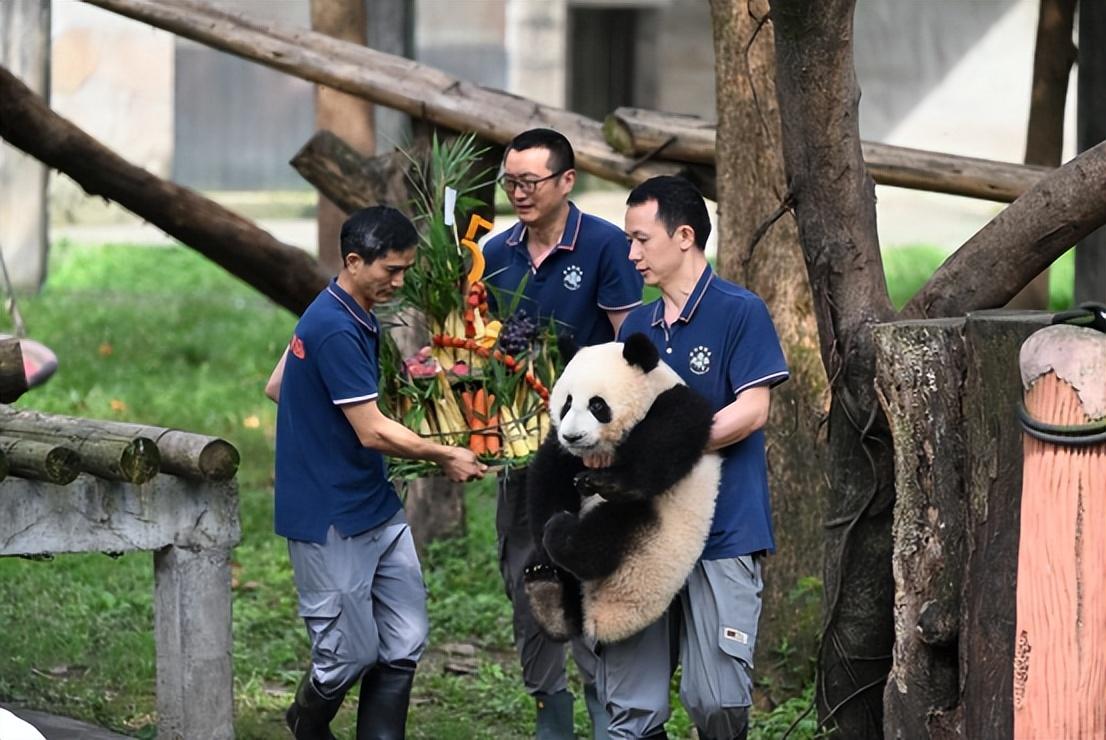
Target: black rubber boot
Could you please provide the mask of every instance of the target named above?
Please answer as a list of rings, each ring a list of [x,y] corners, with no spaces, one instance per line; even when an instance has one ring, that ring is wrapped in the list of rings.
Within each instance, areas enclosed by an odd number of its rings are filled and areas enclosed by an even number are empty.
[[[293,703],[286,712],[286,722],[296,740],[337,740],[330,731],[329,724],[336,714],[344,698],[344,693],[334,698],[326,698],[317,690],[309,670],[300,682]]]
[[[592,740],[610,740],[608,729],[609,725],[609,717],[604,706],[599,699],[596,686],[592,684],[584,684],[584,692],[587,708],[593,729]]]
[[[536,725],[536,740],[574,740],[573,702],[574,696],[566,690],[551,694],[538,693],[534,695],[537,710]]]
[[[393,665],[379,664],[363,675],[357,718],[357,740],[403,740],[411,690],[416,668],[415,664],[401,664]]]

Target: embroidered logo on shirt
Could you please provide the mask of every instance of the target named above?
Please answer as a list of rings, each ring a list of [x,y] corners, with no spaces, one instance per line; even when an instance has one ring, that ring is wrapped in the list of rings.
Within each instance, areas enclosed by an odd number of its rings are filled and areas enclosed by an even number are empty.
[[[749,637],[747,633],[732,627],[723,627],[723,636],[725,639],[735,641],[745,645],[749,644]]]
[[[707,346],[700,345],[693,348],[689,354],[689,367],[692,372],[697,375],[702,375],[708,372],[710,368],[711,358],[711,351]]]
[[[567,290],[574,291],[580,288],[583,280],[583,271],[578,265],[570,265],[564,270],[563,277],[563,285]]]
[[[304,344],[298,336],[293,335],[289,345],[291,353],[300,360],[304,359],[306,354]]]

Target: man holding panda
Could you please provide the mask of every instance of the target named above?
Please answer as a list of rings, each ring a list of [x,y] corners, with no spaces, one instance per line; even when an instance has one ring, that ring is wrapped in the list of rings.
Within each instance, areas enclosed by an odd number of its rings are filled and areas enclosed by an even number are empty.
[[[491,302],[513,303],[517,295],[517,308],[542,325],[552,318],[582,346],[611,342],[627,313],[641,304],[642,280],[627,259],[626,237],[616,225],[580,211],[569,199],[575,183],[574,152],[567,138],[551,129],[533,129],[517,135],[507,147],[498,179],[519,219],[516,225],[488,241],[484,249],[486,283],[491,290]],[[573,738],[573,697],[567,687],[564,644],[547,638],[532,617],[522,584],[524,567],[532,560],[534,548],[526,515],[526,470],[514,470],[499,479],[496,521],[501,573],[514,611],[513,627],[526,690],[534,696],[537,708],[536,733],[538,740],[569,740]],[[583,678],[585,697],[597,740],[605,738],[606,714],[598,702],[594,684],[595,656],[582,639],[573,639],[572,652]]]
[[[598,646],[597,687],[610,716],[609,733],[612,738],[663,738],[669,713],[669,685],[676,647],[682,669],[680,696],[702,740],[727,740],[746,737],[752,688],[751,670],[761,604],[761,557],[775,550],[769,505],[763,426],[768,418],[771,388],[787,379],[789,371],[767,308],[758,296],[715,275],[703,252],[711,227],[703,197],[688,180],[664,175],[642,183],[630,193],[624,227],[630,243],[629,258],[646,283],[660,288],[661,298],[630,313],[619,328],[619,339],[641,331],[655,343],[663,360],[716,409],[708,448],[723,457],[722,477],[709,537],[702,556],[667,614],[643,631],[623,641]],[[586,460],[593,467],[608,461]]]

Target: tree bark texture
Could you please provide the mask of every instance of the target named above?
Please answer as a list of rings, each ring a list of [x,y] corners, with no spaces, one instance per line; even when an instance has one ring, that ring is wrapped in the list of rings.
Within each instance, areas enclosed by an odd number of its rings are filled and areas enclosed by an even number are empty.
[[[1003,202],[1012,202],[1050,171],[1050,167],[1036,167],[901,147],[862,140],[861,145],[866,167],[876,183],[880,184]],[[623,107],[607,116],[603,128],[605,139],[613,149],[631,158],[651,154],[660,160],[710,164],[715,162],[716,128],[714,123],[700,117]]]
[[[522,130],[540,126],[556,129],[573,142],[578,168],[629,187],[658,174],[687,174],[706,191],[712,191],[713,181],[693,168],[669,163],[639,162],[614,152],[602,138],[601,123],[580,115],[471,83],[415,62],[315,33],[276,23],[261,23],[220,9],[201,0],[179,0],[171,5],[151,0],[85,0],[92,4],[319,84],[323,84],[456,131],[472,131],[488,141],[505,144]]]
[[[332,131],[362,155],[369,156],[375,154],[374,108],[371,103],[363,99],[323,85],[317,85],[315,89],[315,129]],[[367,29],[365,0],[310,0],[311,30],[351,43],[362,45],[366,43]],[[336,274],[341,267],[340,232],[346,214],[324,195],[320,193],[317,213],[318,235],[318,261],[329,273]]]
[[[1029,335],[1049,322],[1049,314],[1030,312],[984,311],[970,314],[964,337],[969,348],[964,399],[965,449],[971,452],[966,473],[967,495],[966,566],[961,611],[960,660],[961,699],[958,722],[965,730],[964,738],[984,737],[1007,738],[1013,734],[1012,695],[1012,669],[1014,653],[1015,608],[1022,469],[1022,443],[1014,409],[1023,392],[1015,355],[1008,348],[1018,348]]]
[[[952,316],[976,310],[1003,306],[1038,274],[1074,244],[1106,223],[1106,142],[1102,142],[1054,171],[994,218],[954,253],[903,309],[902,314],[910,318]]]
[[[465,523],[464,486],[440,476],[415,479],[407,482],[404,498],[406,513],[410,522],[413,540],[420,556],[425,555],[426,545],[431,541],[464,535]]]
[[[325,285],[327,277],[311,256],[297,248],[280,242],[250,222],[190,190],[159,178],[119,157],[73,124],[52,112],[47,105],[8,71],[0,67],[0,135],[10,143],[73,179],[90,194],[108,197],[205,256],[289,310],[300,314]]]
[[[1040,0],[1035,50],[1025,158],[1025,164],[1058,167],[1062,162],[1065,108],[1071,67],[1076,58],[1076,49],[1073,43],[1073,32],[1076,0]],[[1028,309],[1044,309],[1048,307],[1049,295],[1049,278],[1047,269],[1039,275],[1008,304],[1009,308]]]
[[[1079,34],[1077,144],[1080,151],[1088,150],[1106,140],[1106,36],[1106,3],[1089,0],[1079,5]],[[1106,228],[1101,228],[1085,236],[1076,248],[1075,265],[1075,302],[1093,301],[1106,302]]]
[[[818,320],[821,355],[833,391],[829,420],[830,484],[827,502],[824,623],[816,694],[820,718],[846,738],[879,738],[883,733],[882,692],[891,661],[893,590],[891,574],[891,506],[894,499],[891,435],[874,393],[875,355],[871,327],[892,317],[876,233],[874,184],[864,168],[857,119],[859,92],[852,60],[853,0],[829,0],[815,4],[791,0],[774,0],[771,4],[775,33],[778,94],[782,124],[784,160]]]
[[[929,740],[936,735],[928,722],[936,711],[952,709],[959,700],[958,652],[961,582],[964,566],[965,523],[964,472],[967,451],[964,446],[962,406],[966,371],[963,318],[922,322],[898,322],[880,326],[874,331],[877,348],[877,391],[891,427],[895,453],[895,490],[892,568],[895,585],[894,623],[895,631],[894,660],[884,694],[884,737],[897,740]]]
[[[793,213],[788,209],[775,84],[773,33],[766,0],[711,0],[718,108],[717,188],[718,200],[718,273],[749,288],[766,300],[791,369],[791,380],[773,390],[772,413],[767,429],[770,493],[778,552],[766,561],[762,617],[758,637],[758,673],[771,677],[769,703],[773,704],[795,694],[810,678],[805,665],[782,664],[772,652],[786,642],[798,656],[815,654],[818,622],[809,590],[802,587],[807,577],[820,575],[823,507],[826,493],[825,441],[818,433],[825,414],[826,378],[818,351],[816,322]],[[770,225],[773,214],[783,208],[780,218]]]
[[[1106,738],[1106,586],[1101,569],[1106,560],[1106,442],[1083,445],[1042,440],[1025,434],[1020,544],[1018,563],[1016,644],[1013,670],[1014,738]],[[1020,371],[1025,390],[1025,407],[1030,418],[1050,425],[1071,426],[1102,425],[1106,418],[1106,334],[1091,328],[1062,325],[1050,326],[1033,334],[1020,348]]]

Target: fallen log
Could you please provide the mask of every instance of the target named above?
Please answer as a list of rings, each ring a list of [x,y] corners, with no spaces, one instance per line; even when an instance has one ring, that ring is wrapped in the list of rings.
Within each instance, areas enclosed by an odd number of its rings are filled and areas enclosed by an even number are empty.
[[[68,484],[76,478],[80,471],[80,457],[73,449],[55,443],[0,434],[0,450],[7,456],[10,474],[21,478],[42,481],[58,485]]]
[[[316,296],[328,278],[311,256],[299,248],[280,242],[254,224],[193,191],[160,178],[122,159],[70,122],[51,111],[44,101],[4,68],[0,67],[0,136],[19,149],[72,178],[90,194],[100,195],[116,202],[207,257],[287,309],[299,314]]]
[[[28,390],[28,386],[21,347],[19,340],[14,338],[0,339],[0,403],[10,403],[18,399]]]
[[[1048,174],[1053,168],[994,161],[862,141],[861,146],[866,168],[874,180],[880,184],[1002,202],[1012,202]],[[714,123],[695,116],[665,113],[621,106],[607,117],[602,128],[606,141],[617,151],[629,157],[651,155],[664,160],[714,164],[716,127]]]
[[[521,131],[535,127],[548,127],[560,131],[573,143],[578,168],[629,187],[658,174],[686,174],[713,197],[713,176],[702,168],[667,162],[638,161],[613,151],[603,138],[601,123],[581,115],[465,81],[416,62],[313,32],[277,23],[260,23],[197,0],[182,0],[169,4],[153,0],[84,0],[89,3],[318,84],[323,84],[459,132],[471,131],[492,142],[505,144]]]
[[[195,480],[222,481],[231,479],[237,471],[240,459],[237,449],[227,441],[217,437],[203,435],[162,427],[104,420],[80,418],[0,407],[0,429],[9,434],[33,435],[46,434],[57,436],[77,434],[90,437],[98,435],[134,441],[145,440],[153,443],[156,447],[161,472]]]

